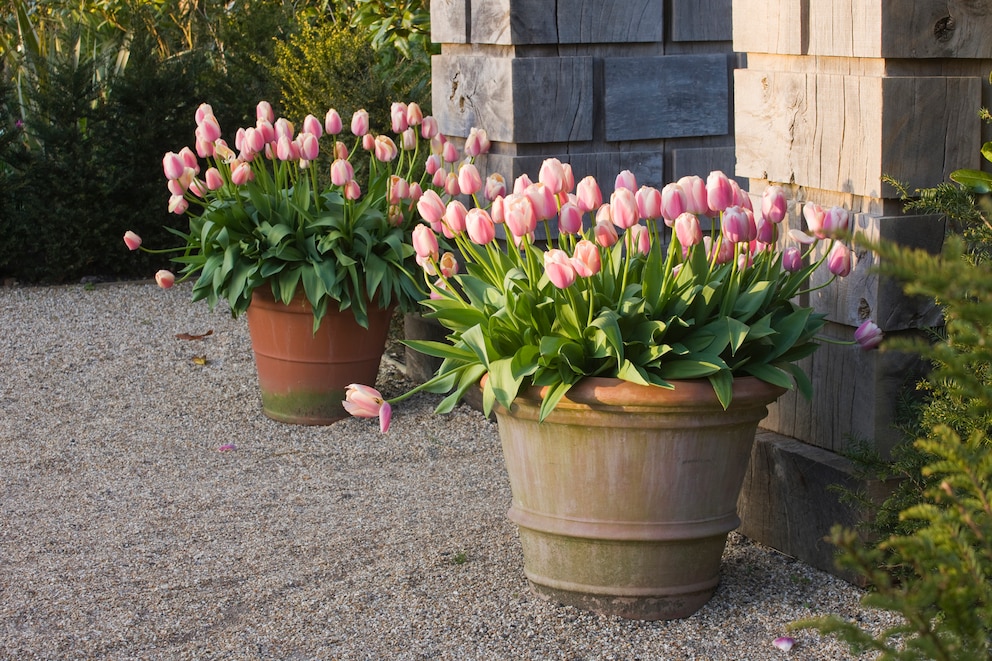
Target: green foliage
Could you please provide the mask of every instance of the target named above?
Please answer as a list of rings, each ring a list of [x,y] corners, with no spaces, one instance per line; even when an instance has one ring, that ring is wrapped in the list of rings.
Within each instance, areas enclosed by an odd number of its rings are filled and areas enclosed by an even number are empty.
[[[924,464],[920,472],[922,489],[915,503],[908,503],[899,515],[910,531],[893,533],[873,548],[866,548],[853,532],[835,529],[831,540],[841,548],[840,563],[868,578],[874,586],[863,603],[902,614],[905,623],[874,638],[853,623],[834,616],[800,624],[835,633],[855,648],[881,651],[880,659],[988,659],[992,621],[992,463],[987,422],[992,411],[992,389],[986,368],[992,358],[992,273],[983,262],[976,265],[961,257],[966,245],[958,236],[949,238],[940,256],[885,245],[875,246],[888,266],[887,272],[903,280],[907,293],[933,297],[943,301],[947,323],[947,341],[918,348],[936,364],[930,380],[941,400],[953,408],[956,421],[971,416],[970,433],[964,437],[948,425],[936,423],[946,409],[934,409],[923,418],[932,426],[914,446]]]
[[[379,132],[388,129],[390,102],[396,98],[391,87],[376,71],[377,62],[376,55],[364,33],[342,24],[323,22],[315,26],[308,24],[301,25],[298,33],[275,45],[275,63],[271,68],[271,74],[280,85],[282,109],[287,116],[301,118],[310,113],[323,119],[323,112],[330,107],[336,108],[347,123],[355,111],[364,108],[375,121],[384,122],[372,127]]]

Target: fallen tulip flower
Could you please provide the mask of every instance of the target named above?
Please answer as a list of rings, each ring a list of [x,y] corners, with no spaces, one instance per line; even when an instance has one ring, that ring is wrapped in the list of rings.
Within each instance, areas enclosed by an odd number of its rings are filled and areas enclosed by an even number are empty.
[[[794,639],[786,636],[782,636],[777,638],[773,640],[772,645],[778,649],[789,652],[795,643]]]
[[[164,289],[170,288],[174,285],[175,279],[175,275],[171,272],[167,270],[159,270],[155,275],[155,279],[158,286]]]
[[[359,384],[350,384],[346,390],[346,399],[342,402],[343,406],[348,413],[356,417],[378,417],[380,421],[380,428],[383,433],[387,432],[391,419],[391,405],[384,400],[380,392],[373,388]]]

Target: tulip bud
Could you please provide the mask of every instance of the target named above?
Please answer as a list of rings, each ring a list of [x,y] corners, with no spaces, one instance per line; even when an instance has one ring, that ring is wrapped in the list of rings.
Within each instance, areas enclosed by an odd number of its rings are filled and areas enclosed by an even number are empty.
[[[488,176],[485,185],[485,200],[492,201],[499,197],[506,195],[506,182],[504,177],[498,173],[493,173]]]
[[[319,142],[317,136],[311,133],[302,133],[299,145],[299,150],[301,157],[309,161],[315,160],[319,155]]]
[[[520,175],[515,179],[513,189],[513,194],[522,194],[533,185],[533,183],[527,174],[525,173]]]
[[[332,135],[338,135],[343,129],[343,122],[341,117],[337,110],[331,109],[326,112],[324,123],[324,128],[327,134]]]
[[[842,242],[835,243],[828,256],[827,260],[828,270],[833,274],[840,277],[846,277],[850,273],[852,266],[852,258],[850,249]]]
[[[473,158],[482,154],[487,154],[490,148],[490,143],[486,131],[482,129],[472,128],[465,144],[465,154]]]
[[[680,178],[677,183],[683,190],[686,195],[686,211],[697,215],[709,213],[709,207],[707,201],[707,196],[706,185],[702,178],[695,175]]]
[[[444,226],[449,229],[453,236],[466,231],[466,225],[467,209],[459,200],[451,200],[447,206],[443,218]]]
[[[133,251],[138,249],[141,245],[142,241],[139,235],[132,231],[129,230],[124,234],[123,239],[129,250]]]
[[[422,124],[424,118],[423,113],[419,105],[415,102],[411,102],[407,107],[407,114],[406,118],[408,126],[418,126]]]
[[[818,238],[825,238],[823,231],[823,224],[825,213],[821,206],[812,202],[807,202],[803,208],[803,215],[806,221],[807,228],[812,234]]]
[[[551,249],[544,253],[544,259],[545,271],[552,283],[559,289],[565,289],[575,282],[577,275],[576,271],[570,259],[566,253],[559,249]]]
[[[695,214],[685,212],[677,217],[673,224],[676,236],[680,245],[684,249],[702,242],[702,232],[698,218]]]
[[[651,245],[650,232],[646,226],[639,224],[629,228],[630,236],[630,243],[632,248],[643,255],[649,254]]]
[[[784,270],[793,273],[798,272],[803,266],[802,253],[798,247],[794,246],[787,246],[782,254],[782,266]]]
[[[549,158],[544,161],[540,169],[538,181],[546,186],[552,193],[556,195],[564,189],[564,169],[561,161],[555,158]]]
[[[167,152],[163,158],[163,170],[166,178],[170,180],[175,180],[180,178],[185,170],[186,166],[182,158],[177,154],[173,152]]]
[[[637,185],[635,175],[629,170],[624,170],[617,175],[615,182],[615,190],[621,189],[625,189],[632,192],[637,189]]]
[[[721,231],[726,240],[732,243],[738,243],[747,242],[753,239],[750,225],[753,225],[753,219],[750,224],[745,210],[736,206],[731,206],[723,210],[721,225]],[[754,233],[756,235],[756,227]]]
[[[416,149],[417,143],[417,135],[415,130],[413,127],[409,127],[401,134],[401,148],[405,151],[412,151]]]
[[[477,208],[469,209],[466,219],[467,232],[471,240],[475,243],[481,245],[485,245],[491,243],[495,238],[495,224],[487,211]]]
[[[256,106],[256,119],[271,123],[275,121],[275,115],[271,105],[269,102],[262,100]]]
[[[375,136],[370,133],[367,133],[362,136],[362,147],[365,151],[370,152],[374,150],[376,143]]]
[[[594,230],[594,235],[597,243],[604,248],[612,247],[619,239],[616,229],[612,221],[597,220]]]
[[[452,252],[446,252],[441,258],[438,265],[441,275],[446,278],[450,278],[458,274],[459,266],[457,260]]]
[[[414,229],[412,233],[412,239],[414,250],[419,258],[430,258],[437,259],[439,251],[439,247],[436,235],[430,228],[422,224],[418,224]]]
[[[155,279],[158,286],[164,289],[170,288],[174,285],[175,279],[174,274],[167,270],[159,270],[155,275]]]
[[[787,215],[788,207],[786,197],[783,189],[779,186],[767,186],[762,194],[762,203],[761,207],[762,215],[766,220],[776,224],[781,222]]]
[[[354,201],[360,199],[362,193],[360,186],[356,180],[352,179],[344,185],[344,195],[347,200]]]
[[[346,390],[346,399],[341,403],[347,412],[353,416],[358,417],[378,417],[380,421],[380,428],[382,433],[387,432],[390,424],[391,416],[391,405],[384,400],[380,392],[376,389],[358,384],[350,384]]]
[[[537,214],[533,202],[529,197],[519,194],[512,194],[504,199],[504,205],[505,223],[510,232],[514,237],[521,238],[530,234],[535,231],[537,223]]]
[[[179,215],[183,214],[188,208],[188,201],[181,195],[172,195],[170,199],[168,207],[169,212]]]
[[[563,234],[579,234],[582,230],[582,213],[574,203],[570,202],[566,202],[561,208],[559,212],[559,232]]]
[[[601,268],[601,258],[599,249],[595,243],[585,239],[581,239],[576,245],[571,260],[572,265],[579,277],[589,277],[600,272]]]
[[[591,176],[587,176],[579,182],[576,189],[577,203],[580,210],[583,214],[598,209],[602,206],[603,200],[601,190],[595,178]]]
[[[613,222],[618,228],[625,229],[631,227],[637,223],[639,219],[637,205],[634,193],[632,189],[620,187],[615,190],[611,196],[610,203]]]
[[[398,148],[392,139],[384,135],[380,135],[375,138],[374,147],[374,151],[376,159],[382,162],[389,162],[398,157]]]
[[[655,219],[662,216],[662,193],[653,187],[643,186],[635,193],[635,198],[640,218],[647,219]]]
[[[848,211],[842,207],[834,206],[825,212],[821,229],[822,233],[827,237],[832,237],[849,232],[851,227],[850,220],[850,215]]]
[[[538,220],[547,220],[554,217],[558,213],[557,200],[551,189],[543,184],[538,183],[528,187],[524,193],[533,203]]]
[[[390,114],[392,131],[397,134],[404,132],[408,128],[407,113],[407,107],[405,103],[395,102],[391,104]]]
[[[221,130],[218,122],[216,118],[211,115],[206,117],[198,126],[195,133],[202,139],[208,142],[213,142],[219,139],[221,135]]]
[[[854,334],[854,338],[862,350],[871,350],[876,348],[883,340],[884,334],[878,326],[871,320],[866,320],[856,330]]]
[[[312,134],[314,137],[319,138],[323,135],[323,127],[320,121],[312,114],[308,114],[304,119],[302,127],[302,132]]]
[[[445,163],[452,163],[458,160],[459,158],[458,152],[453,143],[449,142],[445,142],[442,148],[441,155]]]
[[[460,168],[458,174],[458,182],[461,194],[466,195],[473,195],[481,189],[483,185],[480,173],[474,164],[470,163],[464,163]]]
[[[358,137],[362,137],[369,133],[369,113],[364,109],[360,109],[353,114],[351,122],[351,130],[354,135]]]
[[[330,172],[332,184],[336,186],[343,186],[354,178],[354,172],[352,164],[348,161],[343,159],[337,159],[332,162]]]
[[[231,177],[232,183],[239,186],[244,184],[253,179],[253,174],[251,170],[251,166],[245,162],[241,162],[234,167],[231,172]]]
[[[453,172],[448,172],[445,176],[443,184],[443,187],[447,195],[454,197],[461,193],[461,187],[457,175]]]
[[[661,190],[661,214],[667,226],[672,227],[676,218],[687,210],[687,197],[683,188],[678,183],[669,183]]]
[[[431,116],[423,118],[420,131],[421,131],[421,136],[426,140],[431,140],[439,135],[439,127],[436,119]]]
[[[206,103],[201,103],[195,112],[195,123],[198,125],[202,123],[206,117],[214,115],[211,105]]]
[[[730,180],[723,172],[717,170],[710,173],[706,182],[706,202],[710,211],[714,213],[723,211],[734,203],[734,195]]]
[[[421,217],[428,223],[432,225],[439,223],[445,212],[446,207],[438,194],[433,190],[426,190],[417,202],[417,210]]]

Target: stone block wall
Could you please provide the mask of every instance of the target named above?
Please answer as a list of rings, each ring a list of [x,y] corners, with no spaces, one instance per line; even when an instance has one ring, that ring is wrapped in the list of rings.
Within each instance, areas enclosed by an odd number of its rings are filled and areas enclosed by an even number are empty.
[[[731,74],[741,61],[732,51],[731,0],[620,0],[605,3],[588,0],[435,0],[431,3],[432,39],[441,44],[441,52],[433,61],[433,113],[448,136],[466,136],[473,125],[485,129],[493,143],[492,153],[480,163],[484,170],[502,173],[510,181],[524,172],[535,178],[543,159],[553,156],[571,163],[577,179],[590,174],[596,176],[608,194],[619,171],[633,170],[640,184],[660,186],[686,174],[706,175],[713,168],[734,173]]]

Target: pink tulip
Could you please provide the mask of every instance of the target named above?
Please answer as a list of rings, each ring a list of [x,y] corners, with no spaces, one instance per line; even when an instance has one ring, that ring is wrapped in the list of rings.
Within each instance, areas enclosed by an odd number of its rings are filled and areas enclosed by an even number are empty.
[[[637,184],[635,176],[630,170],[624,170],[617,175],[614,186],[615,190],[624,189],[634,192],[637,188]]]
[[[605,248],[608,248],[616,244],[619,238],[616,228],[611,221],[597,220],[594,230],[594,235],[597,244]]]
[[[515,194],[523,194],[529,188],[535,184],[526,173],[520,175],[515,179],[512,192]]]
[[[407,107],[407,114],[406,118],[408,126],[418,126],[422,124],[424,118],[422,110],[417,102],[411,102]]]
[[[506,182],[504,177],[498,173],[493,173],[488,176],[485,185],[485,199],[491,201],[506,194]]]
[[[428,116],[423,118],[420,131],[421,131],[421,136],[426,140],[431,140],[439,135],[439,127],[436,119],[432,116]]]
[[[352,165],[349,161],[342,159],[337,159],[331,163],[330,175],[332,184],[336,186],[343,186],[354,178],[354,170]]]
[[[782,253],[782,267],[787,271],[793,273],[798,272],[803,266],[802,253],[798,247],[794,246],[787,246]]]
[[[613,222],[618,228],[625,229],[629,228],[635,225],[639,220],[637,205],[633,190],[628,188],[617,188],[611,196],[610,203]]]
[[[442,158],[445,163],[452,163],[459,160],[459,155],[457,150],[453,143],[449,142],[446,142],[442,148],[441,154]]]
[[[390,424],[392,411],[389,403],[384,400],[380,392],[373,388],[358,384],[350,384],[346,390],[346,398],[342,403],[346,411],[354,417],[378,417],[380,421],[380,428],[382,433],[387,432]]]
[[[631,247],[635,250],[643,255],[649,255],[651,244],[650,232],[646,226],[638,224],[629,228]]]
[[[221,129],[216,118],[211,115],[204,118],[204,119],[198,126],[196,131],[198,136],[202,139],[208,142],[213,142],[220,138],[221,134]]]
[[[538,183],[532,185],[526,189],[524,193],[533,203],[538,220],[547,220],[554,217],[558,212],[557,200],[550,188],[543,184]]]
[[[263,131],[257,128],[249,127],[245,132],[242,150],[253,154],[261,152],[264,148],[265,143]]]
[[[175,275],[171,272],[167,270],[159,270],[155,275],[155,279],[158,286],[164,289],[170,288],[174,285],[175,279]]]
[[[850,272],[852,268],[852,258],[850,249],[842,242],[835,243],[828,256],[827,260],[828,270],[833,274],[840,277],[846,277]]]
[[[563,251],[559,249],[551,249],[544,253],[544,263],[546,273],[553,285],[560,289],[565,289],[575,282],[577,275],[576,270],[567,254]]]
[[[667,226],[672,227],[676,218],[687,210],[687,197],[683,188],[678,183],[669,183],[661,190],[661,215]]]
[[[376,159],[382,162],[389,162],[397,158],[398,154],[398,148],[392,139],[384,135],[380,135],[375,138],[374,154]]]
[[[822,233],[827,237],[834,237],[849,232],[851,228],[850,215],[848,211],[842,207],[834,206],[824,213],[823,222],[821,228]]]
[[[275,120],[275,115],[271,105],[269,102],[262,100],[256,106],[256,119],[272,124]]]
[[[525,195],[513,194],[504,198],[505,224],[515,238],[521,238],[529,235],[536,230],[537,222],[537,213],[532,200]]]
[[[415,202],[419,201],[424,192],[421,186],[418,182],[414,182],[410,184],[409,195],[409,199]]]
[[[444,203],[435,191],[430,189],[424,192],[417,204],[417,210],[421,217],[428,223],[432,225],[439,223],[445,212],[446,208]]]
[[[276,157],[281,161],[285,161],[296,160],[293,155],[292,141],[286,136],[281,136],[276,143]]]
[[[541,165],[538,181],[546,186],[555,196],[565,188],[565,175],[563,166],[560,160],[555,158],[548,158]]]
[[[473,158],[480,155],[488,153],[490,147],[490,143],[486,131],[482,129],[472,128],[469,135],[466,140],[465,147],[465,154]]]
[[[320,138],[323,134],[323,126],[319,120],[312,114],[308,114],[304,119],[302,127],[302,132],[311,134],[317,138]]]
[[[195,122],[198,125],[202,123],[206,117],[209,117],[214,115],[211,104],[201,103],[198,107],[194,114]]]
[[[163,170],[166,178],[170,180],[175,180],[180,178],[185,170],[186,166],[182,158],[174,152],[167,152],[163,158]]]
[[[707,205],[710,211],[714,213],[723,211],[734,204],[734,195],[730,180],[722,171],[716,170],[710,173],[706,182]]]
[[[317,136],[311,133],[302,133],[299,145],[300,156],[304,159],[311,161],[315,160],[319,155],[320,148]]]
[[[276,138],[273,124],[271,120],[258,119],[256,123],[256,129],[262,136],[264,144],[274,142]]]
[[[369,114],[365,109],[361,109],[354,112],[351,121],[351,130],[354,135],[358,137],[362,137],[369,133]]]
[[[361,140],[362,147],[366,152],[370,152],[374,151],[376,143],[375,137],[372,133],[367,133],[362,136],[362,142]]]
[[[762,217],[755,221],[756,227],[756,240],[761,243],[768,244],[772,244],[776,242],[778,237],[778,225]]]
[[[417,137],[415,129],[412,127],[408,127],[401,135],[401,148],[405,151],[411,151],[417,148]]]
[[[202,140],[197,138],[195,142],[195,152],[199,157],[206,158],[213,157],[215,152],[213,143]]]
[[[685,249],[702,242],[703,236],[698,217],[694,214],[686,212],[677,217],[673,224],[676,236],[681,247]]]
[[[432,176],[436,173],[441,170],[442,164],[441,156],[437,154],[432,154],[425,160],[425,170],[427,174]]]
[[[480,173],[475,165],[471,163],[465,163],[459,168],[458,175],[458,181],[460,193],[464,195],[473,195],[481,189],[483,185]]]
[[[466,226],[468,235],[471,241],[480,245],[485,245],[491,243],[495,238],[495,224],[487,211],[479,208],[472,208],[468,213],[466,217]]]
[[[747,215],[744,210],[736,206],[727,207],[723,212],[721,222],[721,231],[724,238],[731,243],[740,243],[749,241],[754,237],[749,237],[749,228]]]
[[[680,178],[677,183],[682,188],[686,195],[686,211],[697,215],[709,213],[709,207],[707,201],[707,194],[706,185],[703,179],[695,175]]]
[[[167,187],[171,195],[177,195],[182,196],[186,192],[186,188],[180,179],[170,180],[167,183]]]
[[[581,232],[583,222],[582,213],[576,204],[567,201],[561,208],[558,215],[559,219],[559,232],[566,234],[577,234]]]
[[[446,278],[450,278],[458,274],[459,266],[457,260],[452,252],[446,252],[439,261],[439,267],[441,274]]]
[[[502,195],[493,199],[490,208],[490,214],[495,224],[501,224],[505,222],[505,199]]]
[[[412,240],[414,249],[418,257],[424,258],[431,257],[436,259],[439,252],[439,247],[437,237],[430,227],[419,223],[414,229],[412,233]]]
[[[803,215],[806,221],[807,228],[812,234],[818,238],[826,238],[822,230],[825,213],[821,206],[812,202],[807,202],[803,208]]]
[[[332,135],[339,135],[343,129],[343,122],[341,117],[337,110],[333,109],[329,109],[325,115],[324,124],[324,128],[327,134]]]
[[[647,219],[654,219],[662,217],[662,193],[654,187],[641,186],[635,194],[635,198],[640,218]]]
[[[442,187],[447,195],[454,197],[460,195],[461,189],[457,175],[453,172],[447,172],[444,177],[442,183]],[[441,174],[444,172],[440,170],[437,174]]]
[[[885,335],[878,326],[871,320],[865,320],[856,330],[854,334],[854,338],[860,348],[867,351],[877,348],[881,343]]]
[[[388,191],[388,201],[390,205],[397,206],[403,201],[409,198],[410,190],[410,184],[404,179],[396,175],[391,175],[389,180]]]
[[[466,227],[467,209],[464,204],[457,200],[452,200],[447,204],[443,219],[444,225],[454,236],[466,231]]]
[[[579,182],[576,189],[577,203],[579,208],[582,213],[587,213],[594,210],[599,209],[603,202],[602,194],[599,186],[595,178],[591,176],[587,176]]]
[[[589,277],[598,273],[601,271],[601,256],[598,248],[596,244],[586,239],[581,239],[576,245],[571,260],[572,265],[578,277]]]
[[[772,645],[778,649],[785,652],[789,652],[795,644],[795,640],[793,638],[785,636],[775,638],[772,642]]]
[[[170,199],[168,207],[169,212],[179,215],[185,213],[188,208],[188,203],[184,196],[178,195],[172,195]]]
[[[350,201],[355,201],[361,198],[361,187],[356,180],[352,179],[345,184],[343,190],[345,198]]]
[[[234,184],[238,186],[243,185],[253,179],[253,175],[250,164],[245,162],[241,162],[234,167],[231,172],[231,179]]]
[[[787,216],[788,206],[784,190],[779,186],[767,186],[762,194],[762,202],[761,206],[762,216],[767,220],[776,224],[781,222]]]
[[[562,167],[564,175],[563,186],[563,192],[572,192],[575,188],[575,183],[574,173],[571,164],[563,162]]]
[[[138,249],[141,245],[142,241],[139,235],[132,231],[129,230],[124,233],[123,239],[129,250],[133,251]]]
[[[397,102],[391,104],[390,114],[392,131],[397,134],[404,132],[408,128],[407,113],[407,107],[405,103]]]

